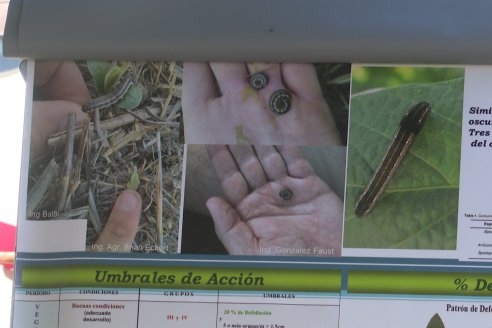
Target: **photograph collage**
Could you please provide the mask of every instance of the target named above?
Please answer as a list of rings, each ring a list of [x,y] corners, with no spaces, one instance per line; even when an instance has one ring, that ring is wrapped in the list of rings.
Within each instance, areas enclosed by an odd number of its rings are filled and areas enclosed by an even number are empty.
[[[460,163],[464,82],[464,68],[378,65],[354,65],[347,63],[226,63],[87,61],[36,61],[32,70],[32,96],[27,177],[25,223],[49,228],[74,220],[86,226],[86,231],[65,231],[63,238],[79,243],[81,232],[86,244],[74,247],[89,252],[159,253],[164,254],[338,257],[346,255],[347,250],[417,251],[456,251],[457,245]],[[36,242],[41,244],[57,238],[59,233],[50,233]],[[35,251],[39,247],[34,243],[22,249]],[[60,247],[60,252],[73,250]]]

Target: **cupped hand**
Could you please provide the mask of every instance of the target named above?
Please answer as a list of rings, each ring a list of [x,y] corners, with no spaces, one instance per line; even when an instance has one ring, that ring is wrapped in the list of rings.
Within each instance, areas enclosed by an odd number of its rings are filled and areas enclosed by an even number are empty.
[[[183,78],[183,104],[185,135],[185,142],[195,144],[253,144],[276,145],[340,145],[341,140],[331,113],[323,97],[314,67],[308,64],[259,64],[231,63],[185,63]],[[287,89],[292,97],[290,110],[284,114],[276,114],[270,110],[269,101],[273,91]],[[262,90],[256,90],[250,86],[250,77],[256,72],[263,72],[268,78],[268,83]]]
[[[342,202],[334,192],[318,177],[295,146],[255,146],[235,145],[231,146],[217,145],[208,145],[207,149],[217,176],[221,184],[226,199],[215,197],[208,200],[207,206],[212,215],[217,235],[230,254],[243,255],[288,255],[339,256],[341,247],[342,221]]]

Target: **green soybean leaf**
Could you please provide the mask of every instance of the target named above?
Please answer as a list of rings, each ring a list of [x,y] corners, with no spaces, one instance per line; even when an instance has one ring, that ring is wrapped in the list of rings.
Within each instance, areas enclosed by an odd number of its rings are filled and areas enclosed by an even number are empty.
[[[105,93],[104,92],[104,81],[106,76],[111,69],[112,67],[111,63],[107,61],[87,61],[87,66],[89,71],[95,82],[97,91],[101,94]]]
[[[445,328],[444,324],[438,313],[436,313],[431,319],[428,324],[426,328]]]
[[[110,93],[113,89],[114,87],[119,81],[123,73],[121,68],[117,66],[113,66],[107,73],[104,79],[104,94]]]
[[[352,96],[350,112],[350,130],[348,156],[347,183],[345,203],[344,247],[351,248],[437,249],[456,249],[456,241],[462,109],[463,99],[463,78],[443,82],[424,84],[411,84]],[[432,111],[419,134],[372,212],[362,218],[355,216],[354,212],[355,202],[369,181],[384,155],[399,127],[399,122],[408,109],[420,101],[427,101],[432,105]]]
[[[137,85],[132,85],[125,94],[123,98],[117,103],[118,106],[125,109],[130,110],[134,109],[139,106],[143,96],[141,87]]]
[[[132,174],[127,184],[127,189],[136,190],[138,189],[140,182],[139,175],[137,171],[137,169],[135,169]]]

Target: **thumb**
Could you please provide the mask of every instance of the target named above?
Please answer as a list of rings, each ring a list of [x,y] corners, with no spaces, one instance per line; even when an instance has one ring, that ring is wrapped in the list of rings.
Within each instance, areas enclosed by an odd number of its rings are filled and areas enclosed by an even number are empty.
[[[229,203],[222,199],[217,197],[213,197],[208,200],[206,204],[212,216],[217,236],[230,254],[239,255],[253,255],[257,254],[257,239],[254,235],[251,229],[240,217],[234,208]]]
[[[15,253],[13,252],[0,252],[0,266],[4,265],[3,266],[3,271],[6,276],[11,280],[13,279],[13,268]]]
[[[3,271],[5,275],[8,279],[13,280],[14,271],[13,268],[11,268],[3,267]]]
[[[112,210],[109,218],[103,230],[96,243],[102,246],[102,250],[110,249],[112,251],[121,252],[125,251],[125,246],[129,246],[133,241],[138,230],[138,226],[140,218],[142,202],[140,196],[136,191],[130,190],[124,190],[117,198]]]

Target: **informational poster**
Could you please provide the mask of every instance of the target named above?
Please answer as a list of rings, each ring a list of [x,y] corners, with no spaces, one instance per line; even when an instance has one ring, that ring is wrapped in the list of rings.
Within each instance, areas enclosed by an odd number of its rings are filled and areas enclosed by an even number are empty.
[[[319,327],[462,327],[471,323],[478,328],[491,326],[492,298],[492,201],[492,176],[487,168],[491,158],[492,68],[475,66],[376,65],[340,63],[278,63],[119,61],[30,61],[27,65],[28,96],[25,125],[13,315],[13,327],[193,327],[256,328]]]

